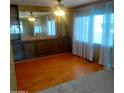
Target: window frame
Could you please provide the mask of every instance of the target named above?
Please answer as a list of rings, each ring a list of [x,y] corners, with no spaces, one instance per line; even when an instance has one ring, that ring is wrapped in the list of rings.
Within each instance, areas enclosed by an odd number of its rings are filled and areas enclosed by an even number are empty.
[[[49,20],[48,19],[47,24],[48,29],[46,30],[48,30],[47,33],[48,36],[56,36],[56,25],[55,20]],[[53,32],[52,32],[53,29],[55,31]],[[50,28],[49,29],[49,27],[50,27]],[[50,31],[50,30],[51,30],[51,31]]]

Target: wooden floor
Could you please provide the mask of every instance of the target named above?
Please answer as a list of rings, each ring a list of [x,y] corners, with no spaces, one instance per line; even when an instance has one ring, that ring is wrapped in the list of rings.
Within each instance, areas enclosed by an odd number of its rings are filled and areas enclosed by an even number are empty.
[[[35,93],[37,91],[42,90],[49,87],[54,86],[61,83],[84,76],[88,75],[89,74],[97,71],[102,70],[102,66],[99,65],[95,63],[90,63],[81,58],[68,53],[66,53],[64,54],[58,55],[46,57],[39,58],[31,60],[24,61],[20,63],[16,63],[15,66],[16,74],[17,84],[18,90],[26,90],[30,93]]]

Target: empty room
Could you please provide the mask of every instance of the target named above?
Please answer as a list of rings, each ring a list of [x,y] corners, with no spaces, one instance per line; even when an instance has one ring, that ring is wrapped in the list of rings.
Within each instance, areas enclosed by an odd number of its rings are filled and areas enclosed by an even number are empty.
[[[10,0],[10,51],[11,51],[10,74],[11,81],[10,82],[10,89],[12,93],[64,93],[114,93],[114,0]]]

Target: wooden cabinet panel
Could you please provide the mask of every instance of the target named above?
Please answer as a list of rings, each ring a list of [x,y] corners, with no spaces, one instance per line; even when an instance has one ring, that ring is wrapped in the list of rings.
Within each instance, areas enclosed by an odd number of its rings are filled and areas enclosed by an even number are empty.
[[[15,61],[22,60],[24,59],[22,47],[22,44],[13,44],[12,47],[14,59]]]
[[[24,52],[25,56],[25,59],[34,58],[35,56],[35,44],[31,42],[29,43],[24,43],[24,48],[25,54]]]
[[[45,40],[43,41],[39,41],[36,43],[37,53],[38,58],[40,56],[44,56],[48,55],[53,54],[54,50],[54,45],[55,47],[54,40]]]

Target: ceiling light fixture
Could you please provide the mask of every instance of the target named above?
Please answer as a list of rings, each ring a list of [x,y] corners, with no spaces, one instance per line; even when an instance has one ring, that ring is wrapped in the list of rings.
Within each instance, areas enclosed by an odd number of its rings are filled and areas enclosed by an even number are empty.
[[[65,10],[64,12],[65,8],[64,10],[64,5],[61,4],[61,0],[57,0],[59,4],[56,6],[55,6],[54,10],[54,14],[57,16],[64,16],[65,14]]]
[[[28,19],[28,20],[34,22],[35,21],[35,17],[33,16],[32,11]]]

